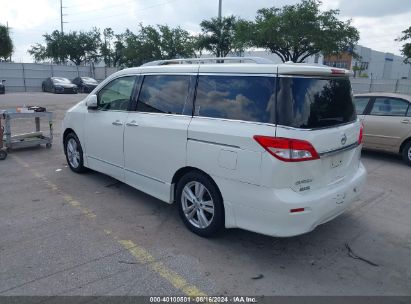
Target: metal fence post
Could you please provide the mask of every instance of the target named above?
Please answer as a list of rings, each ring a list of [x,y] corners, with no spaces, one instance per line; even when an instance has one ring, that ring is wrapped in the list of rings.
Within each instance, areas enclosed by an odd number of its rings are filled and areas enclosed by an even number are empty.
[[[394,86],[394,93],[397,93],[398,89],[399,79],[397,79]]]
[[[373,92],[372,91],[372,77],[371,75],[369,89],[369,93]]]
[[[20,64],[22,65],[22,71],[23,81],[24,87],[24,91],[27,92],[26,81],[26,77],[25,72],[24,63]]]

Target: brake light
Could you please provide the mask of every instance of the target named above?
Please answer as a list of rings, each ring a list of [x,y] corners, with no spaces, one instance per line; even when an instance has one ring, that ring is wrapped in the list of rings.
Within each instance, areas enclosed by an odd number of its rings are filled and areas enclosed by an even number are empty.
[[[294,213],[303,212],[305,211],[305,208],[294,208],[296,209],[292,209],[291,208],[290,213]]]
[[[359,146],[362,142],[363,138],[363,132],[364,126],[362,122],[361,125],[361,126],[359,134],[358,142]]]
[[[320,158],[314,147],[307,141],[294,139],[275,137],[263,136],[257,135],[253,137],[265,150],[278,159],[287,162],[296,162],[312,160],[318,159]]]
[[[331,69],[331,74],[334,75],[345,75],[345,70],[341,69]]]

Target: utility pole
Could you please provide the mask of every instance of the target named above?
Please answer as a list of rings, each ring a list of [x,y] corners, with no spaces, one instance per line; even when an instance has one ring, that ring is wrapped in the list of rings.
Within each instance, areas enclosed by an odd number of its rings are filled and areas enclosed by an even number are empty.
[[[219,34],[219,45],[218,47],[219,49],[217,53],[217,57],[222,57],[221,51],[221,47],[222,41],[221,42],[222,34],[222,4],[222,0],[219,0],[218,18],[219,28],[220,33]]]
[[[11,37],[10,32],[8,21],[6,23],[7,33],[9,36],[10,37]],[[10,63],[12,60],[12,56],[11,58],[12,54],[10,54],[9,59]]]
[[[218,18],[221,23],[222,15],[222,0],[219,0],[219,4],[218,17]]]
[[[63,22],[64,24],[63,19],[63,7],[62,0],[60,0],[60,11],[61,27],[61,34],[63,34]]]

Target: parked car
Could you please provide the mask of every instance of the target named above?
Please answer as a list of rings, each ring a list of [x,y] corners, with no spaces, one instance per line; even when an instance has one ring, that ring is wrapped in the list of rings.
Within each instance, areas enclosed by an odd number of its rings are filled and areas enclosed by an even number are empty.
[[[122,70],[103,81],[92,94],[67,111],[63,123],[63,142],[68,166],[75,172],[82,172],[88,168],[107,174],[168,203],[177,203],[183,223],[192,231],[202,236],[210,236],[224,227],[229,228],[237,227],[267,235],[286,237],[305,233],[343,213],[359,196],[366,177],[366,172],[360,160],[362,136],[361,122],[356,117],[348,71],[332,68],[289,63],[276,65],[263,60],[252,58],[255,63],[231,63],[227,57],[223,63],[201,63],[197,60],[184,59],[155,62],[141,67]]]
[[[89,93],[93,91],[97,86],[98,84],[97,80],[94,79],[90,77],[77,77],[72,80],[72,83],[76,84],[78,88],[79,92],[84,93]]]
[[[0,94],[5,94],[5,80],[1,80],[0,83]]]
[[[77,86],[70,81],[69,79],[62,77],[50,77],[48,78],[42,82],[42,90],[43,92],[64,93],[72,93],[77,94],[78,90]]]
[[[356,112],[362,120],[364,124],[364,147],[368,149],[378,150],[393,153],[401,154],[405,163],[411,166],[411,96],[391,93],[368,93],[366,94],[355,94],[355,100]]]

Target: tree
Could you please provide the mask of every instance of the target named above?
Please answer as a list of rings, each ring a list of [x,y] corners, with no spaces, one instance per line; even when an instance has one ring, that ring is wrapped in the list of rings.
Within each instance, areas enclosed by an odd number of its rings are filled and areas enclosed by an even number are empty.
[[[294,5],[287,5],[281,8],[272,7],[258,10],[255,22],[243,22],[241,25],[241,36],[247,44],[257,47],[264,48],[279,56],[283,62],[289,61],[298,62],[303,62],[307,57],[321,53],[325,55],[331,55],[353,50],[355,45],[359,39],[359,33],[357,29],[351,25],[351,20],[345,21],[338,20],[339,10],[330,10],[322,12],[319,8],[322,2],[315,0],[303,0],[302,2]]]
[[[105,63],[108,67],[112,67],[113,61],[114,52],[112,49],[112,40],[114,37],[114,31],[110,28],[105,28],[103,31],[103,41],[101,45],[101,49],[100,51]]]
[[[404,57],[405,57],[404,62],[407,63],[411,63],[411,41],[404,43],[401,49],[401,52]],[[402,32],[403,34],[403,36],[399,38],[396,39],[396,41],[404,42],[405,41],[411,40],[411,25],[410,27]]]
[[[237,27],[242,21],[234,16],[231,16],[220,19],[216,18],[212,18],[209,20],[203,20],[200,24],[202,32],[198,38],[198,47],[200,50],[205,49],[213,54],[217,57],[226,57],[230,52],[234,52],[243,51],[245,41],[237,39]]]
[[[98,52],[101,42],[99,29],[94,28],[88,32],[78,32],[74,31],[67,34],[55,30],[50,34],[42,35],[45,39],[45,46],[41,44],[37,44],[31,47],[28,51],[35,59],[37,61],[48,59],[52,59],[55,63],[63,63],[70,59],[74,64],[79,65],[84,62],[96,61],[100,56]]]
[[[10,36],[8,28],[5,26],[0,24],[0,59],[6,60],[10,57],[13,52],[14,46],[13,48],[13,43]]]
[[[179,27],[175,28],[171,28],[166,25],[158,25],[158,29],[160,34],[160,43],[161,55],[162,59],[171,59],[185,57],[191,57],[195,56],[195,37],[191,36],[189,32]]]
[[[155,60],[170,59],[182,57],[191,57],[195,55],[195,46],[194,39],[189,32],[178,27],[176,28],[171,28],[167,25],[147,26],[140,24],[137,33],[134,33],[127,29],[126,32],[121,35],[115,45],[115,50],[118,51],[120,64],[126,66],[138,66],[147,62]]]

